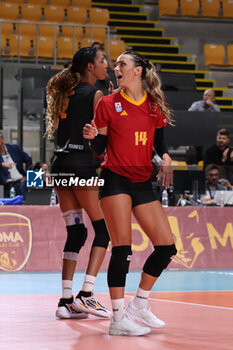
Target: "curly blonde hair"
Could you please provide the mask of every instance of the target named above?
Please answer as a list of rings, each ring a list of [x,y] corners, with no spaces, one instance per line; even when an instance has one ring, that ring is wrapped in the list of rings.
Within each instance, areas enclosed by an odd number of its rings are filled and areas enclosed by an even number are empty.
[[[134,51],[126,51],[122,54],[125,54],[130,55],[133,59],[136,67],[137,66],[141,66],[142,68],[142,80],[145,80],[147,88],[158,105],[159,105],[160,109],[165,117],[166,117],[168,124],[173,125],[173,121],[170,110],[166,105],[163,92],[161,89],[161,81],[158,75],[157,75],[155,67],[153,63],[152,63],[147,59],[141,55]]]
[[[60,115],[66,111],[67,105],[67,99],[72,93],[73,88],[77,85],[80,79],[79,73],[73,73],[70,68],[66,68],[61,71],[51,78],[48,83],[46,89],[46,93],[47,109],[45,118],[47,122],[47,129],[45,135],[50,139],[51,139],[58,125]]]

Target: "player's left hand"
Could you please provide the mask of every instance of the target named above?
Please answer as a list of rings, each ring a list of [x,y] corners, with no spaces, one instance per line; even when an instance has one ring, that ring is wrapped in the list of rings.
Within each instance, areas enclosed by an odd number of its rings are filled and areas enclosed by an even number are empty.
[[[167,189],[173,182],[173,174],[172,165],[172,161],[170,157],[167,153],[165,153],[162,158],[162,162],[160,166],[158,175],[157,176],[157,181],[160,186]]]
[[[91,122],[91,124],[85,124],[85,125],[83,129],[83,136],[84,138],[92,140],[93,139],[98,135],[98,131],[95,123],[93,119]]]

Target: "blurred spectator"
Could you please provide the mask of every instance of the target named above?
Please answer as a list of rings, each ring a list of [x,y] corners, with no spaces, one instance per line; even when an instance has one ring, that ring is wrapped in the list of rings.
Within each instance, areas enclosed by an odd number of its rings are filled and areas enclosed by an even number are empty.
[[[221,166],[221,168],[223,176],[227,178],[231,183],[232,185],[233,181],[232,169],[233,163],[233,151],[231,147],[229,145],[230,139],[230,135],[227,129],[220,129],[217,133],[216,140],[216,144],[213,145],[206,149],[204,156],[204,164],[205,168],[208,164],[215,164]]]
[[[50,184],[51,182],[51,176],[49,170],[48,164],[46,163],[40,162],[38,162],[34,164],[33,169],[34,170],[38,170],[42,169],[44,172],[44,184],[47,185],[45,184]]]
[[[107,75],[105,79],[103,80],[97,80],[95,86],[99,89],[105,94],[103,95],[108,95],[113,92],[113,90],[118,88],[114,71],[114,64],[112,60],[108,56],[104,50],[104,47],[98,42],[93,42],[91,46],[101,50],[102,51],[107,62],[108,67],[107,68]]]
[[[220,179],[220,169],[217,165],[213,164],[209,164],[206,168],[205,171],[205,175],[206,179],[205,188],[206,191],[205,196],[205,204],[209,205],[216,204],[215,200],[215,196],[218,190],[219,191],[226,191],[232,190],[232,186],[228,180],[224,178]]]
[[[201,111],[216,112],[220,112],[220,111],[219,107],[215,104],[215,93],[213,90],[209,89],[207,89],[206,91],[205,89],[203,96],[203,100],[197,101],[192,103],[192,104],[188,110],[189,111],[196,111],[203,112]]]
[[[205,111],[210,112],[220,112],[220,111],[219,107],[215,104],[215,93],[213,90],[209,89],[207,89],[206,91],[205,89],[203,96],[203,100],[197,101],[192,103],[191,107],[187,110],[190,111],[194,111],[201,112]],[[203,147],[201,146],[197,146],[195,147],[196,153],[196,160],[197,162],[203,159]]]
[[[0,184],[4,185],[4,197],[9,199],[10,195],[10,191],[12,187],[15,189],[15,195],[23,195],[25,198],[26,186],[26,170],[31,169],[32,167],[32,160],[30,156],[21,149],[18,145],[14,144],[4,144],[4,135],[0,130]]]

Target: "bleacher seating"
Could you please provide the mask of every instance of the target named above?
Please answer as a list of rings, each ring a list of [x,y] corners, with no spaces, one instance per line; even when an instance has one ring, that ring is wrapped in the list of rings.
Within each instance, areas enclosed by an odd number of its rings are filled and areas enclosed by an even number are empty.
[[[27,36],[20,35],[14,34],[12,34],[8,36],[9,42],[9,55],[12,56],[18,56],[18,52],[21,57],[29,57],[34,55],[32,55],[33,49],[32,51],[33,45],[32,40]]]
[[[222,0],[223,17],[228,18],[233,18],[233,1],[231,0]]]
[[[218,0],[201,0],[201,16],[208,17],[217,17],[219,16],[220,8],[220,1]]]
[[[81,7],[85,7],[83,8],[89,9],[91,5],[92,0],[72,0],[72,6]]]
[[[159,15],[162,16],[166,15],[169,16],[174,16],[178,14],[177,12],[178,10],[178,0],[159,0]]]
[[[42,16],[41,10],[41,6],[37,4],[29,4],[25,3],[20,6],[20,19],[30,21],[40,21]]]
[[[61,27],[61,32],[63,37],[73,38],[73,35],[75,35],[75,40],[79,43],[83,35],[83,27],[75,27],[63,25]]]
[[[38,5],[38,2],[40,6],[43,6],[47,4],[48,0],[28,0],[27,3],[32,4]]]
[[[214,65],[222,65],[224,64],[225,54],[225,50],[224,45],[206,44],[204,46],[205,66]]]
[[[102,43],[103,43],[106,37],[106,30],[105,28],[91,27],[87,27],[89,26],[85,27],[85,31],[86,37],[93,39],[94,41],[98,41]]]
[[[109,44],[109,54],[111,59],[115,61],[121,53],[125,51],[125,42],[123,40],[119,40],[111,39],[109,41],[107,40],[106,39],[104,43],[105,51],[108,52],[108,42]]]
[[[68,7],[70,4],[70,0],[49,0],[49,5],[53,6],[57,6]]]
[[[107,25],[110,17],[109,15],[109,11],[106,9],[98,8],[92,7],[94,8],[90,8],[89,13],[89,17],[90,21],[89,24],[106,25]]]
[[[78,44],[75,40],[75,47],[73,46],[73,42],[72,38],[62,37],[64,36],[57,38],[57,58],[60,59],[72,59],[73,56],[76,51],[77,51],[78,47]]]
[[[228,65],[233,66],[233,45],[231,44],[232,45],[228,45],[227,48],[227,59],[228,59],[227,61]]]
[[[54,31],[56,31],[56,37],[58,37],[60,31],[59,26],[56,26],[56,30],[54,26],[55,25],[41,25],[43,24],[39,25],[39,35],[43,37],[50,37],[54,38]]]
[[[38,38],[38,57],[48,58],[52,59],[54,56],[54,40],[52,37],[48,37],[40,36]],[[36,49],[36,46],[35,47]]]
[[[61,6],[53,6],[47,5],[43,7],[44,21],[49,22],[54,22],[59,23],[63,22],[65,15],[65,8]]]
[[[15,4],[12,3],[0,2],[0,9],[1,19],[10,20],[17,20],[19,16],[19,8],[18,4],[15,3]]]
[[[14,28],[14,24],[12,23],[1,23],[1,34],[7,35],[12,34],[13,34]]]
[[[180,0],[181,15],[184,16],[198,16],[199,14],[200,5],[199,0]]]
[[[70,23],[81,24],[85,24],[87,20],[87,12],[86,8],[82,7],[77,7],[71,6],[66,9],[66,22]]]

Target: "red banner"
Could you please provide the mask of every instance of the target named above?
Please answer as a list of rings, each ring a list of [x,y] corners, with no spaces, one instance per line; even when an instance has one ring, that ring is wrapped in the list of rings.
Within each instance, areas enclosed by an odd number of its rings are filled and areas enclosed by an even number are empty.
[[[0,210],[0,270],[11,271],[56,271],[61,269],[62,263],[62,253],[66,237],[66,231],[59,207],[37,206],[2,206]],[[168,268],[177,269],[220,269],[233,268],[233,208],[223,208],[171,207],[166,209],[169,221],[175,240],[178,252],[170,264]],[[147,256],[152,252],[153,248],[148,238],[132,215],[133,246],[133,257],[130,266],[133,270],[141,269]],[[77,269],[82,270],[86,269],[90,249],[94,235],[92,226],[87,216],[85,216],[85,222],[88,229],[88,238],[78,257]],[[107,270],[111,247],[110,243],[102,268]]]

